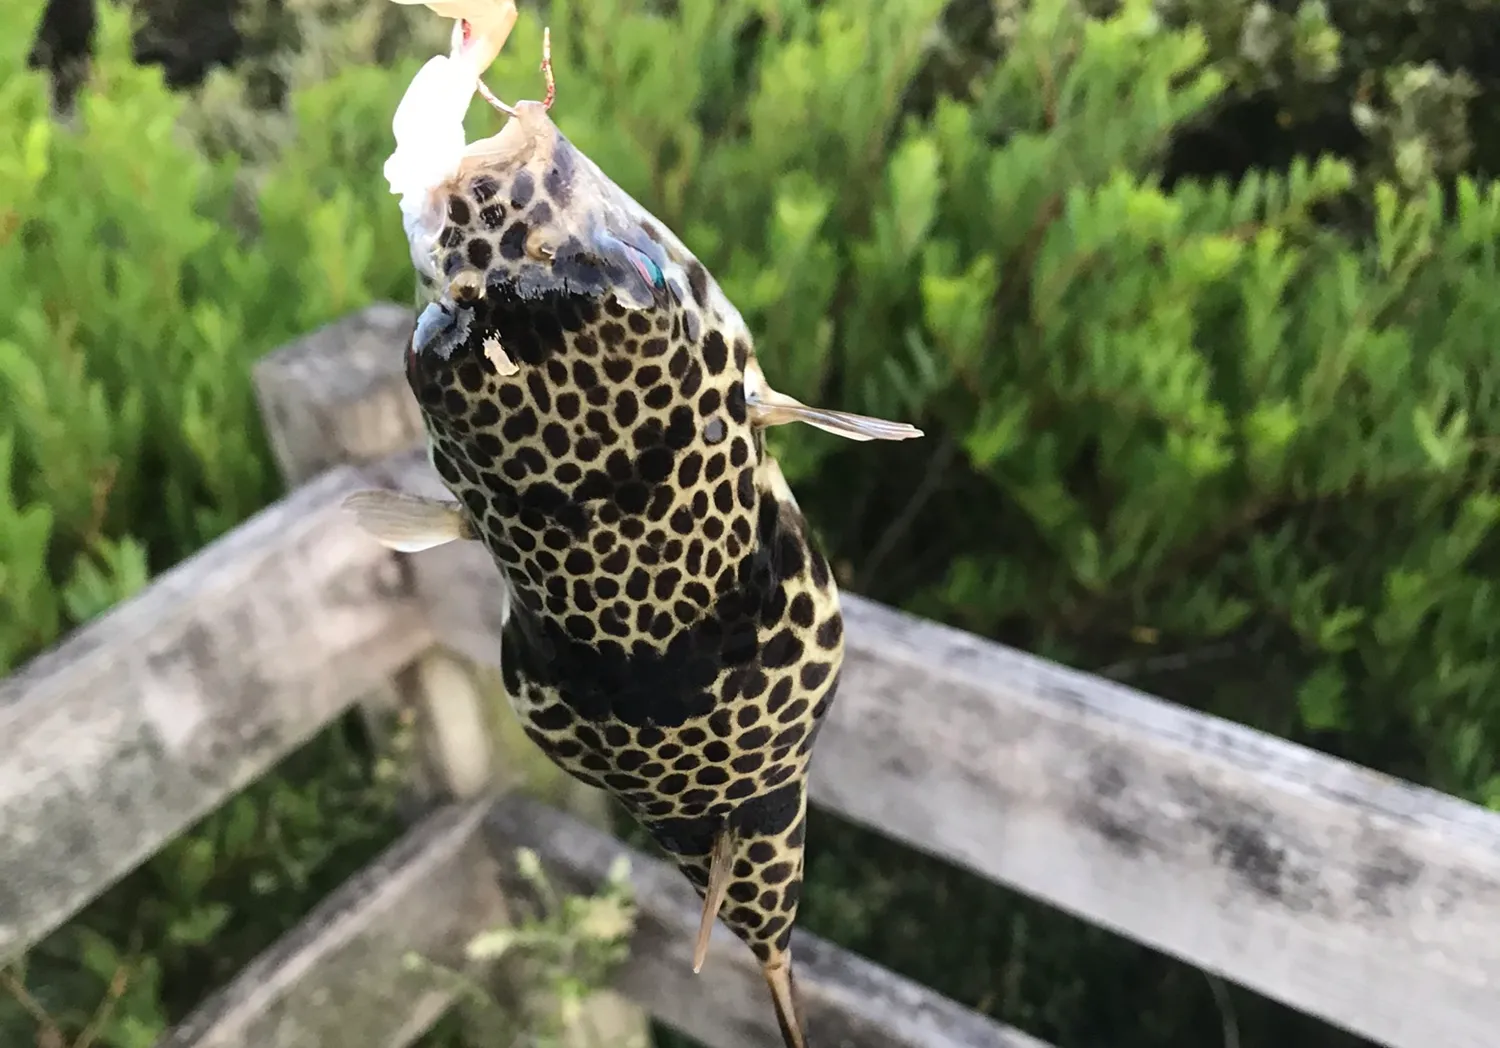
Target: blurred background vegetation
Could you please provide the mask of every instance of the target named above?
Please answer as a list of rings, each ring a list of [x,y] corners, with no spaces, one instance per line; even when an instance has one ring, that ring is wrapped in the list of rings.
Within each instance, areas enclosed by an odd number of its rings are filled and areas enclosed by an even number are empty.
[[[868,452],[806,430],[773,441],[847,588],[1497,808],[1500,804],[1496,373],[1500,2],[1488,0],[556,0],[523,6],[523,21],[490,81],[504,96],[535,96],[541,19],[552,24],[564,132],[697,249],[750,320],[777,386],[804,399],[919,422],[929,439]],[[142,0],[137,4],[20,0],[0,7],[0,673],[121,599],[279,494],[247,382],[252,363],[279,343],[378,299],[407,300],[412,281],[394,201],[381,176],[393,107],[419,62],[446,45],[442,20],[379,0]],[[143,1048],[396,833],[392,794],[344,724],[177,842],[39,948],[0,986],[0,1043],[26,1045],[79,1036],[101,1001],[113,1001],[93,1044]],[[1195,1048],[1231,1029],[1244,1047],[1336,1048],[1360,1042],[826,816],[813,821],[806,927],[1063,1047]]]

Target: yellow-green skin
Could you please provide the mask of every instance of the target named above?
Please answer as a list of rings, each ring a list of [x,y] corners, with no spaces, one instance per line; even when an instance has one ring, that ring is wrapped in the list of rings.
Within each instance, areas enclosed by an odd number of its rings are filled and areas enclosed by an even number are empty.
[[[569,143],[537,106],[523,106],[492,154],[443,186],[430,227],[432,298],[407,353],[407,374],[429,432],[432,461],[506,578],[512,608],[503,634],[502,667],[510,699],[530,738],[567,773],[618,796],[703,894],[712,841],[728,825],[737,841],[722,919],[768,965],[785,957],[802,884],[808,759],[837,687],[844,647],[836,583],[747,408],[743,378],[754,351],[744,322],[698,259]]]

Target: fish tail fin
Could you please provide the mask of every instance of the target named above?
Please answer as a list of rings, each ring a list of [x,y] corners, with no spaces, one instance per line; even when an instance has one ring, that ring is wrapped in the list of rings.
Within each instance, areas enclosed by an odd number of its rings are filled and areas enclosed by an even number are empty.
[[[801,1024],[796,1003],[796,985],[790,951],[781,951],[774,954],[763,966],[763,973],[770,989],[778,1023],[785,1048],[808,1048],[805,1032]]]

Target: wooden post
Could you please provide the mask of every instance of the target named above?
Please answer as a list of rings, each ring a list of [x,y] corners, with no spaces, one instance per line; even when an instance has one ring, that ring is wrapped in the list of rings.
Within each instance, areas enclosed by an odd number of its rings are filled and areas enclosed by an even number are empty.
[[[401,353],[414,323],[411,310],[383,302],[316,331],[268,355],[254,369],[254,384],[270,443],[284,481],[293,488],[337,464],[372,466],[400,451],[419,447],[423,432],[417,407],[400,370]],[[483,668],[441,647],[444,634],[440,621],[432,629],[440,645],[421,656],[388,687],[365,694],[360,705],[377,746],[394,758],[406,732],[392,733],[391,722],[413,729],[418,760],[401,763],[407,779],[402,813],[411,819],[447,799],[466,800],[492,790],[514,788],[557,804],[597,827],[609,826],[608,798],[565,775],[536,750],[513,719],[497,672]],[[599,996],[581,1027],[608,1033],[607,1044],[649,1044],[648,1016],[609,991]],[[453,548],[418,555],[443,562],[455,556],[471,570],[495,572],[482,550]],[[432,592],[428,609],[440,606]]]

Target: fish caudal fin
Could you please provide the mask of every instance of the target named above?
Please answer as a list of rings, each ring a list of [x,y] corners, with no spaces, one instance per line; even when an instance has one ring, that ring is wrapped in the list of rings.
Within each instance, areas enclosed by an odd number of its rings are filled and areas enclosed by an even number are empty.
[[[782,952],[763,965],[763,973],[770,989],[778,1023],[785,1048],[808,1048],[796,1005],[796,989],[790,953]]]
[[[357,525],[387,548],[401,552],[414,553],[444,545],[454,541],[472,539],[476,537],[458,504],[382,489],[354,492],[344,499],[343,508],[354,516]]]
[[[704,898],[704,905],[693,956],[693,970],[696,975],[701,971],[709,946],[712,930],[725,896],[729,883],[736,837],[728,826],[723,826],[715,838],[710,856],[708,877]]]

